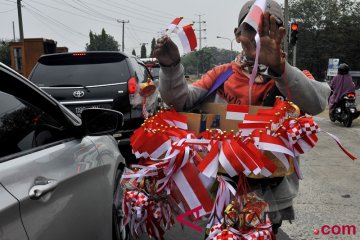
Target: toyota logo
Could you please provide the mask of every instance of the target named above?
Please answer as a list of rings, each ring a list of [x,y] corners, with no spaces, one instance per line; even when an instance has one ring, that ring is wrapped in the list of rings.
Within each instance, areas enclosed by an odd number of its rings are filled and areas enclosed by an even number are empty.
[[[85,92],[80,90],[73,92],[73,96],[76,98],[82,98],[85,94]]]

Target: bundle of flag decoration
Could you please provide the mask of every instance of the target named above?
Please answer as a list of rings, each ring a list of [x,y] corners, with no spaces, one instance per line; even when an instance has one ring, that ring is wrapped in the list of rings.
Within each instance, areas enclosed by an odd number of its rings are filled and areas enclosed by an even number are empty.
[[[178,17],[173,20],[166,28],[164,32],[164,34],[168,34],[175,33],[179,38],[183,48],[183,50],[185,54],[195,50],[197,46],[197,40],[194,29],[192,24],[189,24],[179,28],[179,24],[183,18],[182,17]]]
[[[217,220],[225,218],[224,211],[227,207],[236,198],[236,191],[224,174],[233,177],[273,177],[279,167],[295,171],[300,178],[302,176],[297,157],[313,148],[318,140],[317,135],[321,130],[310,115],[300,115],[300,111],[296,105],[281,98],[277,98],[273,108],[258,109],[256,114],[248,114],[249,106],[227,105],[227,117],[238,122],[238,129],[226,132],[219,129],[209,129],[197,135],[187,126],[187,117],[177,112],[173,109],[161,110],[155,115],[145,120],[141,127],[135,131],[131,139],[131,144],[135,156],[139,159],[139,163],[124,173],[122,181],[125,191],[124,201],[125,221],[130,227],[132,235],[144,233],[158,239],[163,239],[164,232],[170,228],[174,221],[173,217],[201,206],[200,210],[192,215],[193,219],[205,216],[209,218],[209,229],[216,224],[223,224],[221,230],[214,232],[212,239],[232,239],[230,238],[219,238],[223,235],[233,235],[242,239],[272,239],[262,237],[270,228],[265,224],[250,228],[239,225],[225,228],[223,223]],[[210,190],[214,185],[215,181],[218,186],[218,193],[214,200]],[[256,207],[255,201],[247,204],[238,204],[240,210],[247,207]],[[278,162],[273,161],[274,155]],[[354,158],[350,153],[346,152],[349,156]],[[272,236],[269,231],[267,235]]]

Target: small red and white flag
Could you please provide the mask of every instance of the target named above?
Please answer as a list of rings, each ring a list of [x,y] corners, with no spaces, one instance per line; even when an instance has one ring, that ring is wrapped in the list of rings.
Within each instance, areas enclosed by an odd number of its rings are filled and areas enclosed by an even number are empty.
[[[261,26],[262,16],[265,11],[266,7],[266,0],[256,0],[249,11],[248,15],[245,18],[243,22],[249,24],[257,33],[255,37],[256,47],[256,55],[255,62],[254,64],[252,73],[249,81],[250,87],[250,94],[251,92],[251,88],[255,80],[256,75],[257,73],[258,65],[258,61],[260,53],[260,47],[261,49],[260,42],[260,37],[258,31],[260,24]],[[240,28],[244,27],[241,24]],[[251,103],[251,96],[250,98],[250,105]]]
[[[245,117],[245,115],[247,115],[249,111],[249,107],[248,105],[244,105],[228,104],[227,106],[226,119],[232,120],[236,120],[243,121]]]
[[[177,29],[178,31],[178,25],[181,21],[184,18],[182,17],[178,17],[176,18],[167,26],[165,30],[165,34],[168,33],[176,32]]]
[[[255,2],[250,9],[248,14],[245,18],[243,22],[248,24],[251,26],[257,31],[261,22],[263,13],[265,12],[266,6],[266,0],[256,0]]]
[[[190,24],[185,26],[181,29],[177,33],[183,47],[184,53],[188,53],[194,50],[197,46],[197,41],[196,37],[192,24]]]

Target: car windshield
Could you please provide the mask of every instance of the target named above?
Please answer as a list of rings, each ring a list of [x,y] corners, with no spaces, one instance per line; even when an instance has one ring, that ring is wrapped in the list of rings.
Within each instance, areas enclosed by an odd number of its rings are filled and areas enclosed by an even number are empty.
[[[150,69],[151,74],[154,78],[158,78],[159,77],[160,67],[155,67]]]
[[[30,80],[40,87],[44,87],[75,86],[89,86],[115,83],[126,82],[130,77],[130,72],[126,61],[124,60],[120,62],[106,63],[83,64],[69,65],[46,65],[42,63],[38,64]]]

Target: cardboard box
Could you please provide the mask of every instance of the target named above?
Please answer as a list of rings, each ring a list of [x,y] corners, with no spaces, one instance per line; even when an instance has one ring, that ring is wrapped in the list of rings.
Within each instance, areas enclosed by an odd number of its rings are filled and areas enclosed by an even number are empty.
[[[197,135],[200,131],[201,119],[202,116],[206,118],[206,128],[204,129],[209,129],[215,119],[217,113],[220,115],[220,129],[228,132],[232,130],[237,131],[238,127],[239,121],[226,119],[227,105],[225,104],[210,103],[206,103],[201,106],[201,110],[202,114],[196,113],[180,113],[188,117],[188,126],[189,130],[194,131]],[[264,151],[264,155],[274,162],[278,167],[277,171],[270,177],[281,177],[290,175],[294,173],[294,167],[292,158],[290,158],[289,163],[290,167],[288,171],[286,169],[279,159],[276,158],[272,153],[268,151]],[[259,109],[265,109],[270,107],[258,106],[249,106],[249,114],[256,114]],[[257,179],[266,178],[260,174],[255,176],[252,172],[248,177]],[[220,165],[219,170],[220,173],[226,173],[224,169]]]

